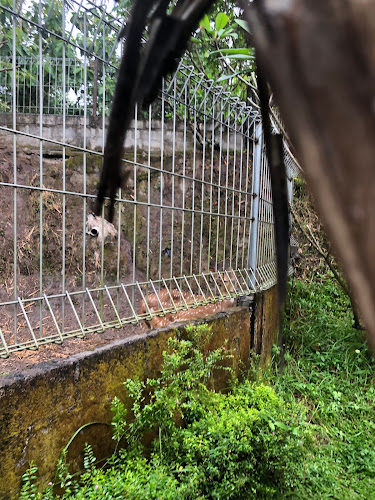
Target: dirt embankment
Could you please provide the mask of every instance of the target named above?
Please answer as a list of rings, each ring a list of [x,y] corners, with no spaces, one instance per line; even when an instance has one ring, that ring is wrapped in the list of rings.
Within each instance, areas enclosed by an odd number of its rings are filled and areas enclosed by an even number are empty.
[[[231,155],[215,156],[211,166],[211,158],[195,158],[191,155],[162,158],[154,156],[150,159],[151,169],[144,167],[150,161],[144,153],[138,152],[134,168],[134,153],[127,153],[127,166],[131,171],[130,181],[122,192],[123,202],[114,223],[120,234],[120,244],[116,242],[105,247],[103,273],[95,256],[100,249],[96,240],[85,233],[87,215],[91,212],[101,164],[101,157],[68,150],[45,150],[25,149],[17,151],[15,163],[12,149],[0,147],[0,207],[2,215],[0,226],[0,273],[2,284],[0,291],[0,303],[14,300],[15,295],[24,298],[59,295],[65,290],[71,292],[116,284],[118,279],[125,284],[159,278],[159,272],[164,276],[190,274],[191,270],[203,272],[232,257],[232,267],[243,267],[242,262],[247,254],[247,226],[231,215],[250,215],[250,195],[233,195],[232,188],[245,191],[245,180],[251,186],[250,166]],[[0,361],[0,373],[15,368],[20,360],[29,364],[53,357],[64,356],[143,330],[143,325],[128,325],[120,330],[108,330],[104,333],[87,335],[85,340],[72,339],[59,346],[54,344],[35,351],[12,354],[9,360]],[[12,344],[16,333],[18,342],[30,340],[30,333],[20,307],[0,305],[0,326],[7,342]],[[52,317],[40,301],[27,303],[26,312],[33,329],[44,336],[56,333]],[[50,301],[58,322],[66,330],[78,328],[74,310],[62,298],[55,298]],[[87,296],[78,296],[73,302],[79,315],[84,316],[85,323],[96,320],[94,311]],[[131,306],[115,294],[111,295],[118,308],[122,318],[131,316]],[[99,292],[93,292],[93,299],[103,304],[101,312],[110,322],[114,315],[113,308],[101,298]],[[129,294],[134,309],[138,311],[141,298],[135,286]],[[16,189],[7,183],[22,186]],[[214,216],[218,212],[227,216]]]

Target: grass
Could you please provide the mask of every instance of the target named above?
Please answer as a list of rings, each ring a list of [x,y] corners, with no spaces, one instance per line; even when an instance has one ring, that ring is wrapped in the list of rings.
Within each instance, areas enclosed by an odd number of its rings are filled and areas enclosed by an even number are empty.
[[[306,466],[305,476],[294,493],[287,496],[300,498],[375,499],[375,430],[374,411],[375,407],[374,362],[363,339],[364,333],[353,329],[349,301],[335,284],[327,278],[308,284],[302,281],[295,281],[292,287],[286,332],[287,337],[286,368],[282,376],[274,369],[269,372],[268,377],[278,393],[287,401],[296,399],[302,401],[308,411],[308,420],[313,430],[315,444]]]

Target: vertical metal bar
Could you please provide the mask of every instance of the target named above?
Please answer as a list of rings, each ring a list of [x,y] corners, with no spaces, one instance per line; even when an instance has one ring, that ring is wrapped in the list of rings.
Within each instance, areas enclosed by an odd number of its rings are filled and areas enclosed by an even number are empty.
[[[225,200],[224,221],[224,225],[223,248],[223,264],[222,269],[225,270],[226,248],[227,233],[228,215],[228,194],[229,172],[230,150],[230,118],[231,110],[230,99],[228,102],[228,107],[227,130],[226,153],[226,172],[225,195]]]
[[[208,240],[207,265],[207,271],[210,271],[211,250],[212,240],[211,242],[212,234],[213,208],[213,184],[214,178],[213,180],[214,165],[215,157],[214,159],[215,139],[215,102],[213,99],[212,108],[212,117],[211,128],[212,126],[211,135],[211,158],[210,181],[210,188],[209,211],[209,217]]]
[[[20,72],[18,69],[17,74],[17,103],[18,103],[17,107],[17,111],[19,110],[20,102],[19,96],[20,90]]]
[[[120,186],[118,197],[120,201],[118,203],[118,216],[117,239],[117,255],[116,284],[119,286],[122,277],[120,268],[121,260],[121,245],[122,223],[122,210],[123,206],[122,197],[122,189]],[[116,297],[118,310],[120,310],[120,290],[121,289],[117,288]],[[104,273],[104,243],[103,241],[102,250],[102,255],[103,259],[102,266]],[[103,61],[105,58],[105,37],[104,35],[103,56]],[[103,101],[103,117],[104,115],[105,105],[105,101]],[[105,24],[103,24],[103,36],[105,29]],[[103,72],[104,70],[104,62],[103,64]],[[104,138],[104,130],[103,132],[103,140]]]
[[[93,96],[93,108],[92,113],[93,117],[96,117],[97,113],[97,105],[98,85],[98,60],[95,56],[94,61],[94,69]]]
[[[23,99],[22,112],[25,112],[26,98],[26,59],[24,59],[24,71],[23,88]],[[31,86],[31,81],[30,84]]]
[[[31,83],[31,77],[30,80],[29,99],[29,111],[31,114],[32,110],[32,89],[33,87]],[[32,75],[36,72],[33,69],[33,62],[31,57],[30,60],[30,75]],[[37,110],[37,100],[35,100],[35,109],[34,111],[36,114]],[[37,65],[36,69],[36,71],[38,67]],[[37,74],[36,77],[37,79]]]
[[[239,183],[238,206],[238,222],[237,227],[236,250],[236,254],[235,269],[238,269],[239,265],[238,263],[239,259],[239,252],[240,236],[242,221],[241,215],[242,207],[242,181],[243,159],[243,147],[244,143],[243,139],[244,129],[244,122],[241,126],[240,139],[240,154]]]
[[[236,162],[237,156],[236,158],[237,136],[237,118],[238,120],[237,112],[237,108],[235,108],[234,115],[234,130],[233,135],[234,133],[233,144],[233,159],[232,182],[232,201],[231,222],[230,245],[230,253],[229,268],[233,268],[233,262],[232,264],[233,256],[233,240],[235,217],[235,196],[236,198],[235,192],[236,170]]]
[[[193,271],[194,244],[194,235],[195,213],[195,188],[196,166],[196,160],[197,140],[197,136],[196,131],[198,126],[197,121],[197,110],[196,112],[197,104],[197,83],[195,84],[194,101],[193,109],[194,115],[194,127],[193,150],[193,168],[192,179],[193,177],[192,186],[192,201],[191,224],[191,234],[190,241],[191,239],[190,254],[190,267],[189,274],[192,275]]]
[[[219,118],[220,123],[219,132],[219,163],[218,167],[219,171],[218,180],[218,186],[217,209],[217,221],[216,240],[215,263],[215,272],[218,268],[219,244],[220,230],[221,218],[220,214],[221,192],[221,178],[222,156],[222,147],[223,131],[224,109],[224,104],[221,100],[221,106]]]
[[[66,193],[66,147],[63,145],[62,156],[62,188],[63,192],[62,199],[62,267],[61,274],[62,284],[62,292],[63,296],[61,300],[61,306],[62,308],[61,313],[62,333],[65,329],[65,299],[64,295],[66,290]],[[66,46],[64,43],[62,46],[62,138],[64,145],[66,142]],[[66,22],[65,13],[66,9],[65,0],[63,0],[63,7],[62,17],[63,27],[63,33],[65,36]],[[55,81],[57,86],[57,78]],[[57,69],[57,62],[56,64],[56,71]]]
[[[43,188],[44,190],[43,181],[43,143],[41,139],[39,142],[39,173],[40,187],[41,189],[39,197],[39,295],[43,296]],[[43,138],[43,102],[44,98],[43,93],[44,84],[43,51],[43,44],[42,31],[39,29],[39,110],[39,136]],[[43,329],[42,318],[43,314],[42,305],[42,300],[39,303],[40,331],[40,338],[43,338]],[[39,24],[42,25],[42,7],[41,0],[39,0],[38,16]]]
[[[55,85],[57,88],[58,76],[57,62],[56,60],[55,71]],[[53,108],[55,113],[60,111],[60,108],[62,113],[62,104],[61,102],[61,107],[56,104],[56,100]],[[63,24],[65,27],[65,12],[63,12]],[[65,55],[65,44],[63,44],[63,52]],[[63,67],[63,73],[65,73],[65,67]]]
[[[17,242],[17,188],[14,186],[13,193],[13,269],[14,291],[14,300],[17,301],[18,297],[18,275]],[[16,115],[17,111],[16,106],[16,58],[16,16],[13,14],[12,25],[12,122],[13,130],[17,129]],[[17,183],[17,148],[16,135],[14,132],[13,137],[13,181],[16,186]],[[17,304],[15,304],[13,311],[14,335],[14,343],[17,344]],[[13,10],[16,10],[16,0],[13,0]]]
[[[138,107],[136,103],[134,113],[134,193],[133,216],[134,217],[133,224],[133,284],[136,280],[136,260],[137,238],[137,164],[136,166],[137,158],[137,137],[138,115]],[[132,293],[132,300],[134,305],[135,302],[134,287]]]
[[[201,186],[201,202],[200,225],[199,252],[199,259],[198,274],[200,275],[202,272],[202,253],[203,241],[204,209],[205,186],[204,181],[205,162],[206,148],[206,116],[207,92],[205,88],[205,93],[203,99],[203,134],[202,143],[203,141],[202,148],[202,168],[201,177],[202,181]]]
[[[106,66],[103,61],[102,66],[102,153],[104,153],[105,140],[106,122]],[[103,31],[103,49],[102,56],[104,61],[106,56],[106,42],[105,44],[107,34],[106,33],[106,27],[104,24]]]
[[[83,141],[83,201],[82,234],[83,243],[82,260],[82,290],[86,290],[86,229],[85,231],[87,215],[87,200],[86,196],[87,190],[87,180],[86,176],[87,166],[87,155],[86,151],[87,143],[87,70],[87,54],[86,50],[87,46],[87,16],[85,10],[84,17],[84,48],[85,48],[83,60],[84,64],[84,108]],[[83,328],[85,323],[85,294],[82,294],[82,320]]]
[[[150,208],[151,200],[151,169],[150,171],[151,163],[151,146],[152,108],[150,103],[148,110],[149,115],[148,118],[148,159],[147,182],[147,228],[146,251],[146,281],[149,281],[150,277],[150,226],[151,206]]]
[[[163,202],[164,180],[163,174],[164,166],[164,124],[165,104],[164,87],[165,83],[163,77],[162,84],[162,89],[161,100],[162,98],[161,107],[161,140],[160,163],[160,210],[159,227],[160,230],[159,235],[159,266],[158,279],[161,280],[162,274],[162,258],[163,224]]]
[[[246,170],[245,191],[246,191],[245,198],[244,222],[244,227],[242,239],[242,248],[243,246],[242,255],[242,262],[241,267],[244,268],[245,266],[245,244],[247,228],[248,224],[247,223],[247,212],[248,208],[249,188],[249,173],[250,167],[249,169],[250,159],[250,139],[248,135],[246,137],[246,162],[245,166]],[[250,229],[251,221],[251,217],[249,217],[249,231]],[[246,265],[248,267],[248,261]]]
[[[117,242],[117,251],[116,274],[116,283],[118,287],[121,279],[121,241],[122,219],[122,201],[118,201],[118,207]],[[102,268],[104,274],[104,238],[102,244]],[[118,309],[120,305],[120,299],[119,288],[117,288],[116,299]],[[122,200],[122,190],[120,186],[119,191],[119,200]],[[102,223],[104,228],[104,218],[102,215]],[[103,229],[101,234],[104,234]]]
[[[264,265],[264,240],[263,236],[264,222],[264,202],[266,194],[267,188],[267,179],[265,169],[265,158],[263,152],[263,148],[262,146],[260,165],[261,165],[260,172],[260,186],[259,190],[258,213],[258,220],[256,250],[257,257],[256,262],[257,269],[254,270],[256,276]]]
[[[259,206],[260,184],[260,175],[263,153],[263,134],[261,121],[254,124],[254,144],[253,153],[252,192],[251,215],[251,224],[249,238],[248,268],[251,269],[252,273],[256,276],[257,264],[257,247],[259,218]],[[255,289],[256,282],[252,278],[250,286]]]
[[[78,90],[80,90],[81,89],[77,89],[77,61],[75,58],[74,65],[74,81],[73,85],[74,91],[77,95]],[[80,80],[78,81],[82,81],[81,74],[80,72]],[[73,111],[72,109],[71,114],[74,114],[74,110]],[[81,109],[79,112],[79,115],[81,115]]]
[[[186,172],[186,165],[187,127],[187,114],[188,110],[187,105],[187,91],[188,93],[187,82],[184,87],[184,107],[183,130],[183,161],[182,184],[182,217],[181,240],[180,273],[181,276],[184,272],[183,258],[184,256],[184,241],[185,227],[184,229],[185,221],[185,204],[186,178],[185,180]]]
[[[102,122],[102,154],[104,154],[105,145],[106,125],[106,110],[105,106],[106,92],[106,70],[104,62],[102,67],[103,75],[103,99]],[[101,254],[101,273],[100,278],[101,288],[104,284],[104,239],[102,239]],[[104,313],[103,305],[104,307],[103,300],[103,294],[101,290],[100,295],[100,308],[101,306],[100,312],[102,318]],[[104,224],[104,205],[103,203],[102,211],[101,216]],[[103,43],[103,59],[105,59],[105,43]],[[105,41],[106,35],[105,37],[105,30],[103,34]]]
[[[171,178],[172,185],[171,214],[171,240],[170,247],[171,251],[170,264],[170,278],[172,278],[173,274],[174,245],[174,230],[175,208],[175,166],[176,144],[176,87],[177,73],[174,80],[173,91],[173,128],[172,151],[172,174],[171,172],[172,180]]]
[[[51,70],[52,58],[50,58],[51,63],[50,64],[50,68],[48,72],[48,82],[47,101],[47,109],[46,111],[48,115],[50,112],[50,107],[51,89]],[[57,58],[55,58],[55,67],[57,64]],[[57,86],[57,83],[56,84]]]

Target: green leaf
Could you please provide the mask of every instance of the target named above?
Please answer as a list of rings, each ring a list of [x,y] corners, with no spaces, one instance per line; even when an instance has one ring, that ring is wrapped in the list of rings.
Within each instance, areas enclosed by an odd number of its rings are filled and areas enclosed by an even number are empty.
[[[238,75],[241,72],[237,72],[229,75],[224,75],[217,79],[217,83],[225,81],[234,77]]]
[[[207,15],[205,15],[200,22],[200,27],[203,28],[208,31],[211,31],[211,28],[209,19]]]
[[[233,55],[227,55],[222,57],[225,58],[232,59],[243,60],[252,60],[253,58],[253,56],[252,55],[242,54],[231,54]]]
[[[224,28],[226,25],[229,19],[229,18],[225,13],[221,12],[216,16],[215,23],[215,27],[217,31],[218,31]]]
[[[275,426],[276,426],[284,430],[289,430],[290,428],[288,426],[281,422],[276,421],[274,422]]]
[[[211,52],[211,54],[217,53],[230,54],[240,54],[245,55],[248,57],[252,56],[253,52],[252,53],[252,49],[244,48],[230,48],[226,49],[221,49]]]
[[[233,20],[243,29],[250,34],[250,29],[247,22],[245,20],[239,19],[238,19]]]

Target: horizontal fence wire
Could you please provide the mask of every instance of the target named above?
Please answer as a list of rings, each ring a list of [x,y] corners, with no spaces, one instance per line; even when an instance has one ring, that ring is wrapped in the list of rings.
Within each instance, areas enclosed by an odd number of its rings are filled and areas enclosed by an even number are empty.
[[[0,294],[0,357],[7,357],[13,352],[80,337],[111,328],[126,328],[157,316],[177,317],[179,312],[204,307],[207,314],[214,303],[250,294],[273,285],[276,281],[272,200],[265,154],[261,154],[261,190],[255,266],[250,264],[250,235],[252,230],[254,131],[259,119],[258,111],[182,62],[174,75],[164,82],[158,99],[146,109],[134,108],[134,119],[126,138],[123,167],[129,174],[128,184],[118,192],[114,223],[92,213],[103,154],[108,115],[122,48],[120,33],[125,23],[126,12],[121,15],[117,4],[111,11],[106,3],[55,0],[49,1],[0,3],[8,44],[8,53],[2,51],[0,62],[0,206],[2,213],[0,268],[3,284]],[[148,306],[156,296],[157,307]]]

